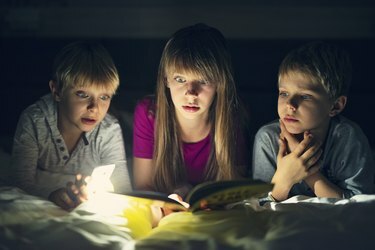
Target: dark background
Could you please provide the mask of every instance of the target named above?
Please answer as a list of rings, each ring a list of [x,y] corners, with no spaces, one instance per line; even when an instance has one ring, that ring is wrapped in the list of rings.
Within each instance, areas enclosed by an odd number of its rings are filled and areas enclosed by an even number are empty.
[[[343,1],[296,1],[286,0],[242,1],[238,0],[226,1],[204,1],[140,0],[136,1],[118,0],[97,0],[85,1],[81,0],[51,1],[44,0],[24,1],[5,0],[0,3],[0,73],[1,92],[0,105],[2,109],[0,127],[1,146],[8,151],[18,118],[22,110],[49,91],[48,86],[51,65],[55,55],[63,46],[72,41],[85,39],[99,41],[110,51],[120,72],[121,84],[119,92],[112,104],[117,109],[131,113],[137,100],[143,96],[153,92],[159,60],[164,45],[169,36],[179,28],[199,22],[203,22],[219,29],[227,39],[232,58],[239,93],[249,113],[253,132],[263,124],[277,118],[276,108],[277,94],[277,70],[279,64],[288,51],[306,42],[313,40],[322,40],[340,45],[350,53],[353,65],[353,78],[351,90],[344,114],[360,125],[369,138],[371,146],[375,148],[374,112],[375,86],[374,81],[375,61],[375,3],[369,0]]]

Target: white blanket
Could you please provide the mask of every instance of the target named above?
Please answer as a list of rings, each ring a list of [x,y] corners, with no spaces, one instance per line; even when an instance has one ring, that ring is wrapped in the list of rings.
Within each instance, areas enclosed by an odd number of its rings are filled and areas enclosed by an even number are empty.
[[[164,217],[156,228],[148,230],[149,224],[147,213],[139,213],[136,218],[133,211],[138,211],[140,207],[134,207],[120,196],[111,196],[112,203],[104,197],[100,203],[85,203],[69,214],[49,202],[33,196],[28,195],[16,188],[2,187],[0,191],[0,249],[163,249],[349,249],[375,249],[375,244],[372,237],[375,236],[375,195],[358,195],[350,199],[334,199],[312,198],[297,196],[280,203],[272,202],[262,207],[258,206],[257,202],[252,200],[235,205],[232,209],[224,211],[202,211],[192,214],[188,212],[178,212]],[[135,227],[142,227],[144,235],[135,237]]]

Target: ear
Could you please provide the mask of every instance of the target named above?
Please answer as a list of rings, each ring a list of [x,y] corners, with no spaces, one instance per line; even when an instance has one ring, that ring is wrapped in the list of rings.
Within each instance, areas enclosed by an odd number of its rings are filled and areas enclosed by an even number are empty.
[[[55,81],[51,80],[50,79],[49,84],[50,90],[53,97],[56,102],[59,102],[60,100],[60,94],[57,88],[57,85]]]
[[[347,97],[345,96],[342,96],[338,97],[333,105],[331,110],[329,114],[331,118],[337,115],[342,112],[345,107],[347,101]]]

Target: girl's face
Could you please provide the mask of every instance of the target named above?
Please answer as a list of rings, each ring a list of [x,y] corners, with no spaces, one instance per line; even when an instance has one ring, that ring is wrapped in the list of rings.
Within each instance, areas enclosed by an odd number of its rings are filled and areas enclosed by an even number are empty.
[[[302,74],[295,72],[291,72],[290,74],[282,76],[279,83],[278,112],[280,119],[282,119],[289,133],[295,134],[299,134],[305,131],[311,131],[320,134],[325,134],[332,114],[333,103],[321,84],[314,83],[307,77]]]
[[[216,92],[216,85],[194,74],[189,73],[171,72],[167,76],[167,87],[170,89],[171,97],[175,107],[177,117],[180,123],[182,119],[194,120],[192,119],[200,119],[204,121],[208,119],[209,110],[212,103],[214,99]]]
[[[59,118],[58,122],[60,130],[67,131],[87,132],[90,131],[102,121],[108,110],[110,105],[112,94],[106,91],[102,88],[98,88],[94,86],[82,88],[68,88],[57,98],[59,111]]]

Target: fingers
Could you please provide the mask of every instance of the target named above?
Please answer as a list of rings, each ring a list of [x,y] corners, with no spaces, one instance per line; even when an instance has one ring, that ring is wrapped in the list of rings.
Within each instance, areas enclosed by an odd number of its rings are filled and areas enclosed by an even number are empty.
[[[71,198],[68,194],[67,192],[60,193],[58,201],[61,201],[58,203],[62,205],[60,206],[66,210],[70,210],[75,207],[76,207],[76,204]]]
[[[65,188],[61,188],[57,190],[56,190],[50,194],[49,199],[50,200],[60,207],[64,209],[69,211],[77,205],[75,203],[68,194],[66,189]]]
[[[318,163],[308,169],[308,175],[311,175],[317,173],[320,169],[321,165],[321,161],[318,162]]]
[[[286,144],[285,139],[281,138],[279,138],[279,149],[277,157],[278,161],[279,160],[287,154],[287,148]]]
[[[314,145],[313,138],[312,134],[308,133],[305,136],[304,134],[304,139],[300,142],[293,152],[299,157],[300,156],[310,149],[310,148],[314,148],[315,151],[315,149],[320,147],[319,143],[315,143]]]
[[[168,197],[177,201],[182,204],[185,208],[189,208],[189,204],[183,201],[182,197],[177,194],[170,194]]]
[[[85,179],[84,175],[78,174],[77,173],[76,178],[74,183],[70,182],[68,182],[66,186],[67,192],[67,193],[76,206],[86,200],[87,200],[87,195]]]
[[[303,161],[305,161],[307,167],[310,167],[317,163],[318,163],[319,159],[320,159],[323,152],[320,146],[314,146],[310,148],[301,156],[301,157]]]

